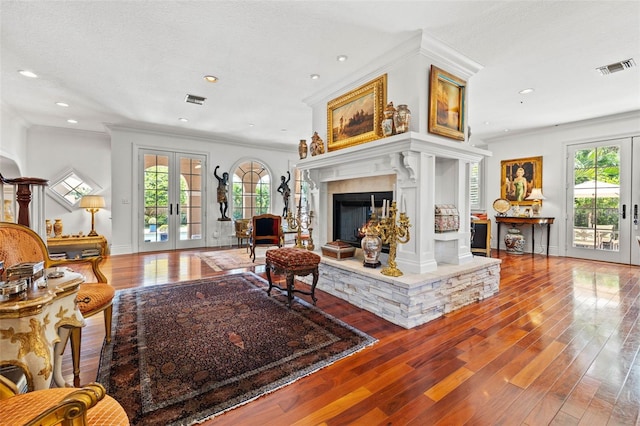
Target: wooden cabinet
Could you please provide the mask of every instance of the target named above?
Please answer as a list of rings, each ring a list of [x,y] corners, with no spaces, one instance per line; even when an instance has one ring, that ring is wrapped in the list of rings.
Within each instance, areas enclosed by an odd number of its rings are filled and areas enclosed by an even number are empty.
[[[98,255],[104,256],[109,254],[106,237],[98,235],[100,236],[87,236],[77,237],[71,236],[67,238],[57,237],[48,238],[47,241],[48,250],[51,255],[66,253],[67,257],[71,259],[83,257],[83,252],[88,254],[87,250],[98,250]]]
[[[491,220],[472,220],[472,231],[471,252],[475,254],[481,254],[487,257],[491,257],[491,247],[490,243],[491,239]]]

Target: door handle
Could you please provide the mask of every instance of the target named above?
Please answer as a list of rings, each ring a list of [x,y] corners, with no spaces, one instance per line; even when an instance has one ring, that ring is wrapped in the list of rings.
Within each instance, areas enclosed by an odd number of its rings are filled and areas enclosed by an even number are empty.
[[[623,204],[622,207],[622,219],[626,219],[626,204]]]
[[[633,217],[634,225],[638,225],[638,204],[635,204],[634,206]]]
[[[169,215],[172,215],[173,213],[173,204],[170,204],[170,208]]]

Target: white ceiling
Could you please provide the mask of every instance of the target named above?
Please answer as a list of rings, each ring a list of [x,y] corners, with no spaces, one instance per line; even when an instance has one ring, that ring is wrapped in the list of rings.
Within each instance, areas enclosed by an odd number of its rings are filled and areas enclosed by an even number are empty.
[[[487,140],[504,135],[505,127],[515,132],[631,111],[640,111],[640,1],[230,1],[1,1],[1,101],[29,124],[73,128],[104,132],[106,124],[217,136],[260,143],[271,142],[295,145],[299,139],[311,137],[312,129],[310,108],[303,100],[347,78],[387,51],[421,30],[484,66],[469,82],[469,122],[473,137]],[[638,67],[602,77],[595,68],[634,57]],[[207,97],[204,107],[183,102],[186,93]],[[16,73],[22,68],[37,72],[39,79],[28,79]],[[205,74],[215,74],[221,81],[212,85],[202,79]],[[531,87],[536,91],[523,97],[517,91]],[[67,109],[55,105],[56,100],[71,104]],[[348,55],[348,62],[335,61],[340,54]],[[67,124],[68,117],[78,120],[78,125]],[[314,72],[322,77],[316,81],[309,78]],[[189,118],[187,123],[178,122],[179,117]]]

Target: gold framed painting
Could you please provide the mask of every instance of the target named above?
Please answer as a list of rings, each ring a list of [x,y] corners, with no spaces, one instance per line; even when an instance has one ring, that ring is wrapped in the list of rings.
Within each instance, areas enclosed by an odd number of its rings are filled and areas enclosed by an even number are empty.
[[[542,191],[542,156],[533,157],[501,161],[501,198],[508,200],[514,204],[523,205],[533,205],[534,200],[525,200],[530,195],[533,188],[540,188]]]
[[[387,73],[327,103],[327,141],[328,150],[332,151],[375,140],[382,137],[381,123],[386,99]]]
[[[428,132],[461,141],[465,141],[465,103],[466,81],[459,78],[433,65],[432,64],[430,74]]]

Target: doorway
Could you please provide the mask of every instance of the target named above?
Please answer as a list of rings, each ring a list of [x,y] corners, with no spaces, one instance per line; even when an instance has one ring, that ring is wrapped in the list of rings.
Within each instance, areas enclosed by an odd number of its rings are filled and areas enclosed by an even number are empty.
[[[636,137],[572,145],[568,146],[567,167],[569,177],[567,185],[567,256],[620,263],[640,265],[640,249],[636,240],[640,233],[638,229],[638,205],[640,201],[640,168],[634,165],[640,164],[640,139]]]
[[[140,204],[143,208],[139,218],[139,246],[141,252],[203,247],[205,243],[205,213],[202,207],[206,205],[206,180],[205,159],[203,155],[155,150],[141,150],[139,155],[140,177],[142,183],[139,193]]]

